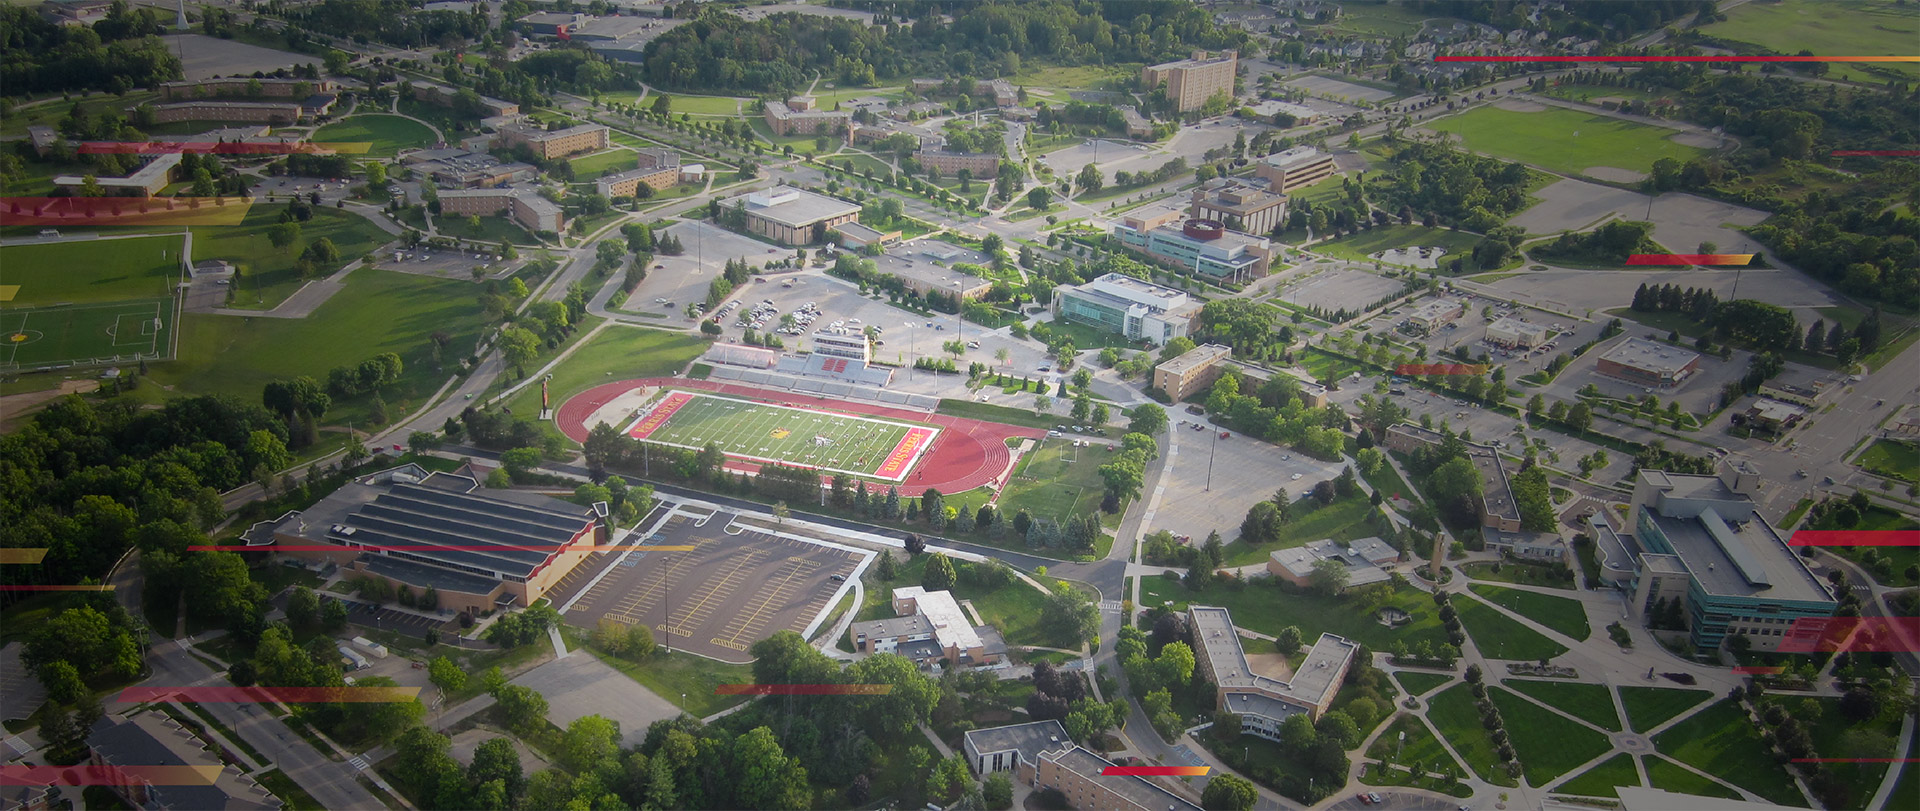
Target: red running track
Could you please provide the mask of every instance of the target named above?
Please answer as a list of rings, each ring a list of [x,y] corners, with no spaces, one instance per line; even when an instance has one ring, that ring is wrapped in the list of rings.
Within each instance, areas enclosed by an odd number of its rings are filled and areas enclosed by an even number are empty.
[[[722,382],[676,378],[644,378],[600,385],[566,400],[556,412],[555,420],[560,430],[575,442],[584,442],[591,427],[585,424],[586,417],[612,400],[639,387],[667,387],[709,391],[759,401],[815,407],[821,410],[884,417],[909,422],[937,425],[943,429],[933,446],[899,484],[903,493],[916,493],[930,487],[952,495],[987,485],[1009,466],[1012,456],[1005,441],[1010,438],[1042,438],[1044,430],[979,421],[864,402],[841,400]],[[726,466],[732,470],[757,471],[758,465],[735,460]]]

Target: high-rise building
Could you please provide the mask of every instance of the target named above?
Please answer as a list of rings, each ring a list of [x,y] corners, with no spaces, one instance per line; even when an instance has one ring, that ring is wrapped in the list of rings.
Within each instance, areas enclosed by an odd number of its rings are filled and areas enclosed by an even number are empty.
[[[1276,194],[1287,194],[1297,189],[1311,185],[1335,174],[1338,170],[1332,156],[1310,146],[1298,146],[1266,156],[1254,166],[1258,176],[1268,181],[1270,191]]]
[[[1212,56],[1203,51],[1195,51],[1189,59],[1145,67],[1142,76],[1145,85],[1149,90],[1165,85],[1167,95],[1178,112],[1199,111],[1214,95],[1224,93],[1230,98],[1234,95],[1234,81],[1237,69],[1237,52],[1228,50]]]

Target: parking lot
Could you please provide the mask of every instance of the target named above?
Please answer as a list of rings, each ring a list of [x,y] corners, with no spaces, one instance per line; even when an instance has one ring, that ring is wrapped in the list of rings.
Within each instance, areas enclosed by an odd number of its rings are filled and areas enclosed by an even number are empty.
[[[1286,86],[1298,88],[1317,95],[1341,96],[1373,102],[1380,102],[1394,97],[1395,93],[1366,86],[1349,83],[1326,77],[1313,75],[1307,75],[1285,82]]]
[[[1659,397],[1662,409],[1669,402],[1678,401],[1684,410],[1702,415],[1713,409],[1725,384],[1740,379],[1747,370],[1751,353],[1735,350],[1725,362],[1716,354],[1701,354],[1695,373],[1676,387],[1670,389],[1652,388],[1602,375],[1596,372],[1599,357],[1632,337],[1646,338],[1652,333],[1644,327],[1630,327],[1625,334],[1598,345],[1564,369],[1546,389],[1548,396],[1572,400],[1579,389],[1590,383],[1598,387],[1603,396],[1618,398],[1640,398],[1649,393]]]
[[[1143,532],[1164,530],[1202,542],[1209,531],[1218,530],[1227,542],[1238,537],[1240,520],[1255,503],[1270,498],[1282,486],[1296,499],[1321,480],[1335,478],[1341,469],[1340,463],[1322,462],[1277,445],[1229,431],[1230,438],[1218,439],[1221,429],[1203,418],[1176,409],[1168,411],[1172,424],[1169,435],[1175,451],[1164,479],[1164,491],[1143,526]],[[1201,424],[1202,430],[1193,430],[1192,424]]]
[[[428,629],[446,631],[454,616],[451,612],[447,612],[445,617],[429,617],[328,594],[322,596],[322,604],[328,601],[339,601],[347,605],[349,624],[392,631],[418,637],[423,636]]]
[[[1337,269],[1319,273],[1303,281],[1280,289],[1272,298],[1306,307],[1318,307],[1330,312],[1344,307],[1352,310],[1399,292],[1404,286],[1402,281],[1358,269]]]
[[[551,593],[570,623],[592,629],[604,618],[627,624],[647,624],[661,644],[732,663],[751,661],[747,648],[779,630],[803,632],[836,601],[866,553],[782,536],[739,523],[735,514],[679,506],[667,514],[644,542],[649,545],[692,546],[692,551],[626,552],[580,578],[570,576]]]
[[[719,275],[728,260],[743,260],[757,268],[768,262],[791,258],[794,252],[699,221],[683,221],[656,233],[656,237],[669,234],[680,240],[685,250],[681,256],[656,255],[647,277],[629,297],[621,309],[636,312],[654,312],[666,314],[685,323],[692,323],[683,313],[689,303],[704,302],[711,281]],[[750,290],[737,293],[735,298],[749,298]],[[765,285],[753,284],[756,289]]]
[[[672,719],[680,714],[680,709],[652,691],[641,687],[597,657],[583,651],[544,664],[512,680],[513,684],[533,688],[547,700],[549,707],[548,720],[563,728],[586,715],[598,715],[620,724],[621,746],[634,746],[644,740],[650,725],[655,721]]]
[[[270,72],[303,64],[318,64],[318,60],[312,57],[248,44],[239,41],[219,38],[196,33],[179,35],[169,42],[169,49],[181,55],[184,78],[188,81],[200,81],[214,77],[253,74],[258,71]],[[169,6],[160,14],[171,23],[173,7]]]
[[[392,251],[381,251],[375,254],[376,266],[382,269],[454,280],[472,280],[476,267],[485,277],[500,278],[522,264],[522,260],[504,260],[492,253],[468,250],[432,249],[423,245],[416,249],[404,249]]]

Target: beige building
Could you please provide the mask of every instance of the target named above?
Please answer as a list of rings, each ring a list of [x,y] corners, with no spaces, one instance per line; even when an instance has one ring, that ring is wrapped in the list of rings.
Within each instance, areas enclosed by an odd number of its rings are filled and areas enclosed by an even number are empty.
[[[412,85],[414,99],[448,107],[451,107],[460,90],[443,85],[415,81]],[[519,114],[520,108],[517,103],[480,95],[480,103],[486,109],[487,117],[514,116]]]
[[[168,152],[154,155],[142,166],[123,177],[95,177],[95,185],[102,189],[138,189],[143,196],[150,197],[157,195],[171,182],[172,172],[182,161],[181,153]],[[58,186],[78,190],[86,185],[86,176],[58,176],[52,181]]]
[[[1237,67],[1237,52],[1229,50],[1210,57],[1205,51],[1195,51],[1190,59],[1142,68],[1142,80],[1148,90],[1163,86],[1178,112],[1198,111],[1214,95],[1223,93],[1232,98]]]
[[[440,608],[478,614],[500,608],[532,605],[593,553],[588,548],[605,542],[606,530],[594,510],[532,493],[482,489],[473,477],[446,473],[428,473],[414,464],[357,478],[306,510],[291,511],[277,519],[253,525],[242,538],[268,552],[281,543],[294,549],[280,553],[303,560],[331,562],[354,574],[372,576],[419,591],[430,585],[438,591]]]
[[[492,189],[454,190],[437,192],[443,214],[462,216],[472,215],[491,216],[504,213],[517,223],[531,231],[563,232],[565,224],[564,210],[556,204],[527,189],[496,188]]]
[[[557,130],[546,130],[536,125],[516,123],[507,125],[499,129],[499,137],[505,146],[527,145],[540,159],[549,160],[579,153],[606,149],[610,144],[609,129],[603,125],[593,124],[578,125]]]
[[[893,589],[892,602],[896,617],[853,623],[849,630],[856,651],[867,654],[892,653],[905,657],[924,667],[935,661],[942,661],[951,666],[977,666],[997,663],[1004,659],[1008,650],[997,629],[989,625],[973,625],[948,590],[930,591],[918,586]]]
[[[745,227],[751,232],[788,245],[806,245],[820,240],[827,230],[844,223],[856,222],[861,209],[860,205],[792,187],[749,193],[722,201],[723,208],[741,210],[745,218]]]
[[[212,121],[262,123],[276,125],[292,125],[299,121],[304,111],[299,103],[283,102],[188,101],[155,105],[153,109],[156,123],[162,124],[186,121]]]
[[[1299,666],[1283,681],[1255,671],[1246,656],[1227,608],[1195,605],[1188,610],[1188,620],[1195,643],[1196,675],[1202,675],[1216,689],[1216,709],[1241,715],[1243,733],[1279,741],[1281,727],[1289,717],[1303,714],[1315,723],[1329,710],[1360,647],[1356,642],[1323,632]]]
[[[609,198],[634,196],[639,185],[645,185],[657,191],[671,187],[677,183],[681,175],[681,167],[676,165],[656,168],[638,168],[603,177],[596,181],[596,190],[599,195]]]
[[[1285,221],[1288,200],[1283,194],[1275,194],[1234,179],[1214,180],[1191,193],[1188,215],[1192,218],[1222,222],[1228,229],[1256,235],[1268,234]]]
[[[1153,374],[1153,387],[1163,390],[1172,401],[1179,402],[1203,391],[1217,380],[1227,368],[1226,360],[1231,357],[1231,348],[1216,344],[1205,344],[1188,351],[1155,367]]]
[[[1072,808],[1103,811],[1201,811],[1199,806],[1137,775],[1105,776],[1103,772],[1111,763],[1088,750],[1075,745],[1068,748],[1039,754],[1035,783],[1036,788],[1060,790]]]
[[[1288,194],[1297,189],[1309,186],[1334,175],[1339,171],[1331,154],[1325,153],[1311,146],[1297,146],[1267,156],[1255,164],[1255,171],[1258,176],[1268,181],[1270,191],[1277,194]]]
[[[968,170],[975,179],[991,179],[997,176],[1000,159],[999,155],[984,153],[963,153],[938,150],[923,150],[916,153],[914,157],[924,167],[936,170],[943,175],[950,176],[956,175],[962,169]]]
[[[1465,312],[1464,304],[1457,300],[1441,298],[1424,303],[1408,315],[1404,324],[1410,331],[1424,335],[1430,335],[1463,316]]]
[[[1074,744],[1059,720],[1046,720],[990,728],[969,730],[964,734],[963,747],[970,766],[983,778],[995,772],[1011,772],[1015,781],[1030,786],[1035,782],[1040,755],[1071,748]]]
[[[851,113],[843,111],[825,111],[815,109],[815,99],[810,96],[795,96],[784,102],[768,102],[764,103],[763,118],[776,136],[805,135],[825,133],[837,134],[845,130],[851,121]]]
[[[168,82],[161,85],[162,98],[167,101],[186,100],[228,96],[253,96],[252,88],[258,86],[258,96],[299,100],[317,93],[331,93],[335,91],[334,83],[324,80],[231,77],[192,81]]]
[[[1487,326],[1485,337],[1486,341],[1500,347],[1512,349],[1532,349],[1549,341],[1555,333],[1549,325],[1533,323],[1515,316],[1504,316],[1494,321]]]

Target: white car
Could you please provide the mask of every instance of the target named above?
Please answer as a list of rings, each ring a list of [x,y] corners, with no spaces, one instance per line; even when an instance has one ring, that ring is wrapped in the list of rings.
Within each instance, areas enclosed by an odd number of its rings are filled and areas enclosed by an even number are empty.
[[[1290,475],[1290,480],[1295,481],[1300,480],[1304,475],[1299,473],[1295,473]]]

